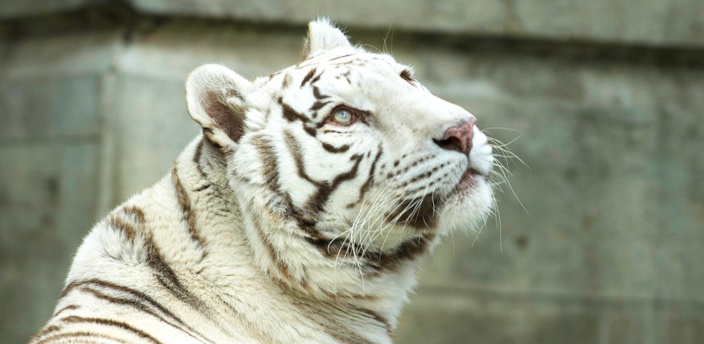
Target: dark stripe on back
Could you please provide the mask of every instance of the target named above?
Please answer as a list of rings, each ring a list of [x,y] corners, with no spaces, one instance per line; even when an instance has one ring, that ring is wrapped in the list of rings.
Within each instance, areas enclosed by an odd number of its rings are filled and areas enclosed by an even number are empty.
[[[91,323],[114,327],[116,327],[126,331],[132,334],[156,344],[160,344],[160,342],[150,335],[143,331],[133,327],[126,323],[118,321],[106,319],[98,318],[85,317],[73,316],[70,316],[60,319],[61,321],[72,324],[87,323]]]
[[[125,341],[117,338],[111,337],[107,335],[98,333],[83,331],[79,331],[75,332],[69,332],[53,335],[45,338],[33,344],[47,344],[52,342],[61,343],[65,343],[65,341],[56,342],[57,340],[88,337],[86,339],[91,339],[90,343],[98,343],[94,340],[99,338],[114,342],[121,343],[126,343]],[[75,343],[73,340],[68,343]]]
[[[133,217],[133,218],[137,223],[141,224],[145,222],[145,215],[142,209],[141,209],[136,206],[132,205],[130,206],[126,206],[122,208],[122,209],[126,215]]]
[[[154,270],[157,281],[177,298],[197,310],[202,310],[203,308],[202,302],[194,296],[193,296],[191,292],[184,287],[175,273],[171,268],[164,260],[157,245],[154,241],[151,235],[145,237],[144,246],[147,252],[147,265]]]
[[[190,199],[178,176],[177,164],[174,164],[171,173],[172,181],[175,187],[178,202],[183,218],[186,222],[191,239],[196,242],[197,246],[202,252],[203,256],[207,255],[204,249],[205,245],[205,239],[200,234],[197,229],[196,215],[192,208]]]
[[[111,227],[124,234],[130,242],[134,242],[135,237],[136,235],[136,231],[133,225],[127,222],[116,215],[113,214],[108,217],[108,223]]]
[[[54,325],[49,325],[51,326],[47,326],[40,330],[40,331],[30,338],[29,342],[32,343],[42,337],[52,333],[60,331],[62,328],[58,326]],[[47,339],[43,340],[44,341]]]
[[[139,301],[141,299],[129,299],[116,297],[108,295],[97,290],[86,286],[84,286],[80,289],[89,293],[95,297],[106,301],[110,303],[128,306],[136,309],[141,312],[146,313],[175,328],[195,339],[198,340],[204,339],[202,335],[183,322],[181,319],[169,312],[167,314],[172,320],[167,319],[158,314],[148,307],[148,304],[145,304]],[[195,333],[202,338],[196,338],[191,332]],[[149,305],[154,306],[150,302]]]
[[[196,165],[198,171],[199,171],[200,175],[203,179],[207,179],[207,174],[206,174],[201,165],[201,160],[204,143],[205,143],[203,138],[201,138],[197,146],[193,157],[193,161]]]
[[[142,306],[134,306],[141,310],[148,308],[152,308],[157,310],[162,314],[192,331],[203,337],[203,335],[192,329],[176,315],[153,298],[140,291],[128,287],[97,279],[89,279],[91,280],[79,281],[75,281],[69,284],[64,290],[62,294],[62,297],[66,295],[73,289],[81,287],[81,290],[92,289],[88,287],[90,285],[119,292],[126,294],[134,299],[130,300]]]
[[[53,314],[54,317],[57,316],[65,311],[67,311],[77,309],[80,307],[76,305],[71,305],[64,307]]]

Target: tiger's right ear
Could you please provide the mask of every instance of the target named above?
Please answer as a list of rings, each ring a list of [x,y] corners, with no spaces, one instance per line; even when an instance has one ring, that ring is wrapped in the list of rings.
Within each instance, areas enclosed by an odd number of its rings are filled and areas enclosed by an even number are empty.
[[[186,94],[188,110],[192,118],[202,126],[204,135],[211,141],[222,147],[236,145],[239,140],[244,133],[246,106],[245,96],[253,90],[253,84],[233,71],[221,65],[209,64],[196,68],[188,77],[186,83]]]

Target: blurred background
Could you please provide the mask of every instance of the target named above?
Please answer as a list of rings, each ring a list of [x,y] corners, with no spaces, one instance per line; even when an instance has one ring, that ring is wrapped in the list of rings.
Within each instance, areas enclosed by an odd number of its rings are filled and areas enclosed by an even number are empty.
[[[165,175],[172,161],[199,130],[186,113],[183,84],[188,72],[203,63],[219,62],[252,79],[298,62],[308,21],[320,15],[330,16],[346,29],[352,41],[390,52],[401,62],[415,66],[418,79],[439,96],[463,106],[479,118],[479,126],[506,143],[529,167],[512,158],[504,162],[513,175],[498,196],[499,216],[492,217],[480,234],[455,234],[423,268],[420,283],[402,317],[396,337],[397,343],[704,343],[704,2],[700,0],[501,0],[414,0],[337,2],[329,0],[0,0],[0,343],[24,343],[50,316],[75,250],[93,223],[122,201]]]

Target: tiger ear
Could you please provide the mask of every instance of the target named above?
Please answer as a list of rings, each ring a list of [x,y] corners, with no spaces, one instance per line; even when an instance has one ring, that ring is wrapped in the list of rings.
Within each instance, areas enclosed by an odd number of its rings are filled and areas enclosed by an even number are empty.
[[[304,60],[327,51],[338,48],[350,48],[352,47],[346,36],[327,19],[322,19],[311,21],[308,25],[308,33],[303,53],[303,58]]]
[[[196,68],[188,77],[186,83],[186,94],[188,110],[192,118],[202,126],[204,135],[211,141],[221,146],[231,146],[236,144],[244,133],[244,127],[246,108],[245,96],[253,90],[253,84],[233,71],[223,66],[214,64],[209,64]]]

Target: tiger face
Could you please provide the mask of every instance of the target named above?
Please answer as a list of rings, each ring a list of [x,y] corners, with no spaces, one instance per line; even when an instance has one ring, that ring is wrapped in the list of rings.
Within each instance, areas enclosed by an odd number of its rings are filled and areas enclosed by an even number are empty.
[[[390,55],[371,53],[352,46],[340,31],[324,21],[311,22],[303,62],[251,83],[223,66],[206,65],[193,72],[186,83],[190,115],[202,126],[206,137],[226,152],[228,181],[239,196],[238,202],[249,227],[259,228],[255,244],[281,255],[284,245],[287,236],[304,239],[324,256],[380,265],[383,256],[403,252],[409,256],[429,250],[441,235],[457,228],[472,228],[484,220],[493,204],[489,179],[494,159],[486,136],[475,126],[476,118],[464,109],[434,96],[414,78],[411,68],[397,62]],[[296,264],[287,262],[289,269]]]

